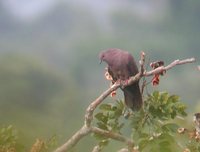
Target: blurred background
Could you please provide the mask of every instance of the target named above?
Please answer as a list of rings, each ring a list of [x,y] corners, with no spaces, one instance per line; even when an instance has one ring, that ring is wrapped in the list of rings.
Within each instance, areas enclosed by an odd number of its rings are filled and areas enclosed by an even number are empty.
[[[161,81],[159,87],[155,87],[149,86],[149,89],[164,91],[179,95],[184,103],[188,106],[188,112],[192,114],[200,110],[200,72],[196,69],[199,64],[200,50],[200,1],[176,0],[97,0],[93,1],[89,0],[14,0],[0,0],[0,125],[13,125],[19,132],[20,139],[28,148],[33,144],[36,138],[45,138],[55,134],[59,136],[59,144],[61,144],[83,125],[84,114],[85,110],[89,103],[104,91],[109,86],[109,82],[105,81],[104,74],[105,64],[99,65],[98,55],[100,51],[109,48],[120,48],[128,51],[132,53],[138,62],[141,49],[146,52],[149,61],[162,60],[167,64],[176,59],[181,59],[193,57],[197,59],[197,63],[178,66],[167,72],[165,76],[161,77]],[[78,144],[77,151],[90,151],[91,145],[96,143],[94,138],[89,137]],[[117,150],[116,146],[110,146],[110,150]],[[110,98],[107,100],[114,100]]]

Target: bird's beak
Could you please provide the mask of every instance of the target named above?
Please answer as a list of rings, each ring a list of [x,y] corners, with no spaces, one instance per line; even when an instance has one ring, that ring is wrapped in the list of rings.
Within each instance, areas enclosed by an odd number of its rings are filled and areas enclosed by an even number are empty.
[[[102,62],[102,60],[100,60],[99,64],[103,63]]]

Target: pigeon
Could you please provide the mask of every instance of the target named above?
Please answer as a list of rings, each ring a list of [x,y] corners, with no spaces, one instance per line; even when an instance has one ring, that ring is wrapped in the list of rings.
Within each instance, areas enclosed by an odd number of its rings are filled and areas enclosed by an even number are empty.
[[[133,57],[129,52],[121,50],[122,49],[112,48],[101,52],[100,51],[99,57],[101,62],[103,61],[107,63],[108,65],[108,73],[112,76],[112,80],[114,84],[117,80],[121,81],[127,81],[130,77],[135,75],[138,73],[138,69]],[[126,106],[132,109],[133,111],[141,109],[143,102],[141,92],[140,93],[139,81],[136,82],[123,88],[121,88],[124,93],[124,99]]]

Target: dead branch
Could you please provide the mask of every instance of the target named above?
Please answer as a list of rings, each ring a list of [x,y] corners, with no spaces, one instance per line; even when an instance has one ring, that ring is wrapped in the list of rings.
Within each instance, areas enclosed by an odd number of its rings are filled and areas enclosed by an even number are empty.
[[[159,73],[163,71],[166,71],[174,67],[174,66],[188,63],[192,63],[196,60],[193,58],[182,60],[176,60],[166,66],[162,66],[155,69],[147,72],[144,67],[145,59],[145,53],[141,52],[140,66],[140,70],[139,73],[134,76],[130,78],[126,84],[122,84],[118,81],[114,84],[108,89],[104,92],[95,100],[90,104],[86,110],[84,124],[81,129],[76,132],[67,142],[55,150],[54,152],[66,152],[72,148],[74,146],[85,136],[91,133],[96,133],[112,139],[126,143],[130,150],[134,147],[134,142],[130,139],[123,136],[117,133],[109,132],[110,131],[99,129],[101,128],[94,127],[91,125],[93,118],[93,113],[97,106],[102,103],[105,98],[111,94],[111,92],[115,91],[116,90],[120,87],[125,87],[134,83],[140,80],[142,77],[151,76],[155,74]],[[96,147],[92,150],[94,151],[99,148],[95,146]]]

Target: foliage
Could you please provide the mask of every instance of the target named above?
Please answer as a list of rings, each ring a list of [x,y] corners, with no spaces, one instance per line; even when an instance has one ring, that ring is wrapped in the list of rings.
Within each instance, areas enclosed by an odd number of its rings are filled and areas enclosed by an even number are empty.
[[[2,127],[0,130],[0,152],[15,152],[20,151],[24,148],[23,147],[22,145],[18,143],[18,137],[15,130],[14,130],[13,126],[9,125],[10,126]]]
[[[8,107],[13,104],[16,104],[27,107],[33,106],[31,107],[41,108],[45,107],[45,104],[50,101],[64,88],[63,81],[60,76],[56,72],[56,71],[50,68],[44,63],[38,59],[31,56],[25,55],[8,54],[1,55],[0,60],[0,72],[1,70],[0,81],[1,86],[0,89],[0,100],[1,100],[0,104]]]
[[[181,103],[179,97],[175,95],[169,95],[168,93],[155,91],[150,95],[147,98],[144,102],[144,108],[133,115],[132,115],[130,119],[132,123],[131,123],[133,127],[132,138],[136,141],[139,146],[139,149],[142,151],[154,151],[174,151],[175,148],[178,148],[178,143],[176,146],[176,143],[175,134],[178,128],[179,127],[177,123],[173,122],[172,120],[176,118],[176,116],[182,116],[182,117],[186,116],[186,106]]]
[[[10,126],[2,127],[0,130],[0,152],[19,152],[26,151],[25,148],[25,146],[20,143],[18,139],[17,131],[14,129],[12,125],[8,125]],[[57,136],[53,136],[46,140],[42,139],[36,139],[36,141],[30,149],[30,152],[48,152],[57,145]]]
[[[57,136],[52,136],[52,137],[46,140],[42,139],[36,139],[36,140],[32,147],[31,148],[30,152],[49,152],[49,151],[54,149],[57,144]]]
[[[100,112],[95,115],[95,117],[97,121],[97,127],[102,129],[105,130],[120,133],[120,131],[123,127],[124,125],[121,121],[120,123],[120,119],[123,115],[122,116],[124,106],[122,102],[121,101],[117,101],[115,105],[109,104],[104,104],[100,105],[99,109],[101,110]],[[101,147],[107,145],[109,143],[109,139],[106,137],[100,136],[102,135],[95,134],[94,136],[98,139],[100,140],[99,144]]]
[[[135,143],[139,147],[139,151],[147,152],[148,151],[161,152],[159,151],[165,152],[182,151],[184,147],[180,146],[177,140],[177,130],[179,126],[174,119],[178,117],[184,117],[187,115],[185,111],[187,107],[181,102],[179,97],[175,95],[170,95],[166,92],[161,92],[155,91],[144,100],[144,105],[142,109],[138,111],[129,112],[126,115],[126,108],[121,100],[114,103],[102,104],[99,108],[99,112],[95,116],[96,120],[96,124],[99,128],[116,133],[123,134],[122,130],[125,126],[123,122],[127,123],[128,121],[132,129],[131,137]],[[99,144],[102,148],[109,143],[109,139],[105,137],[98,135],[94,136],[99,140]],[[184,146],[189,147],[190,146]]]

